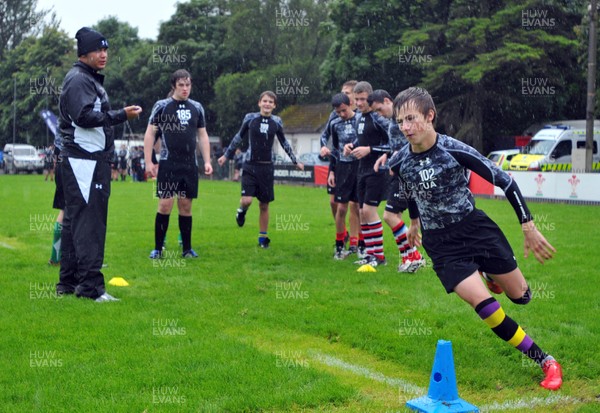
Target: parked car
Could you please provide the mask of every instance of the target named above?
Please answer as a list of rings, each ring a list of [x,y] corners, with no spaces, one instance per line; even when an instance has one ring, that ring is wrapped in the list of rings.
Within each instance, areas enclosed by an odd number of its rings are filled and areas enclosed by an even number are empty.
[[[44,168],[44,160],[39,155],[35,147],[27,144],[6,144],[4,148],[4,169],[6,174],[13,174],[25,171],[30,173],[33,172],[42,173]]]
[[[509,149],[505,150],[491,151],[486,157],[491,160],[504,170],[508,170],[511,159],[515,156],[521,152],[517,149]]]
[[[329,165],[329,161],[328,157],[322,158],[318,152],[313,152],[309,153],[305,153],[298,156],[298,162],[300,162],[304,164],[305,165],[325,165],[323,166]]]

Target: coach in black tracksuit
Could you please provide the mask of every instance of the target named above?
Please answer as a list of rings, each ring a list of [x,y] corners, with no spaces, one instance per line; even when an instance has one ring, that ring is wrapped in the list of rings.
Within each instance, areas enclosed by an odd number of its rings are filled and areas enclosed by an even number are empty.
[[[79,297],[87,297],[100,302],[117,300],[105,292],[104,279],[101,269],[104,257],[108,201],[110,193],[111,168],[110,163],[114,150],[112,126],[137,117],[142,109],[136,106],[130,106],[117,110],[111,110],[106,92],[103,87],[104,76],[97,72],[106,67],[108,42],[100,33],[85,27],[76,33],[79,60],[67,74],[63,83],[59,106],[59,133],[63,140],[60,166],[64,185],[65,211],[61,242],[60,280],[57,286],[57,294],[75,293]]]

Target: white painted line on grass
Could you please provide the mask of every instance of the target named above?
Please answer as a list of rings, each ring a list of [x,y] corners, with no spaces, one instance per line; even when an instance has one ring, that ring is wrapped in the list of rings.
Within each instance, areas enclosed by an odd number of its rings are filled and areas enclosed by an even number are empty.
[[[381,373],[372,371],[370,369],[352,364],[331,356],[326,355],[319,353],[315,353],[314,359],[332,367],[340,368],[361,376],[396,387],[402,388],[403,393],[408,393],[416,395],[426,394],[427,390],[404,380],[396,378],[391,378],[386,376]]]
[[[2,242],[1,243],[0,241],[0,246],[5,248],[8,249],[14,250],[16,248],[10,245]]]
[[[406,393],[421,396],[427,394],[427,390],[401,379],[388,377],[378,372],[373,371],[368,368],[349,363],[334,357],[316,352],[312,358],[317,361],[321,362],[331,367],[337,367],[363,377],[383,383],[387,384],[392,387],[401,388],[403,393]],[[554,394],[547,397],[536,397],[505,401],[501,403],[496,402],[480,407],[480,413],[488,412],[523,409],[530,409],[542,406],[548,406],[560,403],[577,404],[579,400],[570,396],[565,396],[558,394]]]
[[[507,410],[530,409],[541,406],[549,406],[554,404],[563,403],[574,404],[579,403],[579,400],[573,397],[556,394],[544,398],[540,397],[527,398],[507,401],[500,403],[496,402],[488,405],[483,406],[479,409],[482,412],[503,411]]]

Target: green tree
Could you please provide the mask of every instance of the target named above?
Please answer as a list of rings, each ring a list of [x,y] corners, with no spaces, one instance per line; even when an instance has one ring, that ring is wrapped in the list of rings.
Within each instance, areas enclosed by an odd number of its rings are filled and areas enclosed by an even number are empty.
[[[370,81],[374,87],[387,89],[392,95],[409,86],[422,85],[432,92],[440,113],[438,120],[439,129],[467,142],[483,152],[494,146],[498,138],[517,134],[533,123],[580,116],[582,104],[582,70],[571,70],[577,67],[578,32],[583,10],[583,1],[567,1],[539,0],[499,2],[495,0],[419,0],[412,2],[388,2],[348,0],[337,0],[332,4],[329,27],[335,39],[321,68],[322,77],[331,90],[348,78]]]
[[[465,1],[453,1],[450,11],[450,19],[439,32],[428,32],[428,42],[437,42],[439,54],[433,56],[433,68],[423,77],[423,85],[438,97],[439,121],[448,132],[485,153],[492,147],[494,138],[518,133],[532,123],[561,118],[572,118],[580,107],[577,97],[581,91],[582,71],[564,69],[575,67],[577,43],[573,28],[579,24],[582,16],[557,2],[542,1],[509,2],[500,6],[494,1]]]
[[[27,142],[37,146],[45,145],[47,137],[53,140],[52,136],[48,136],[46,127],[39,114],[42,109],[49,108],[56,114],[58,110],[58,98],[60,94],[62,81],[71,64],[71,58],[74,44],[67,34],[52,27],[46,27],[40,37],[31,36],[22,41],[18,46],[8,52],[0,65],[0,123],[0,145],[12,140],[13,122],[13,85],[16,78],[16,105],[17,115],[16,142]]]
[[[57,28],[57,24],[55,14],[47,10],[36,11],[37,5],[37,0],[3,0],[0,4],[0,60],[3,59],[5,53],[15,48],[20,44],[22,40],[31,35],[37,35],[42,32],[47,25]],[[49,22],[44,22],[45,18],[49,18]]]
[[[223,46],[224,54],[227,58],[223,65],[223,70],[215,85],[216,94],[214,108],[218,116],[217,128],[226,142],[230,140],[237,131],[244,113],[258,110],[256,104],[260,92],[272,89],[278,96],[278,110],[290,104],[318,102],[329,98],[323,91],[319,69],[331,42],[331,33],[324,27],[327,20],[327,1],[294,0],[290,1],[266,0],[254,1],[231,1],[231,16],[226,20],[227,32]]]
[[[435,16],[440,12],[431,1],[399,2],[383,2],[375,0],[337,0],[331,4],[330,20],[324,28],[334,40],[320,68],[325,91],[338,91],[343,82],[350,79],[367,80],[377,89],[382,88],[393,94],[417,81],[421,75],[421,65],[404,64],[401,60],[403,44],[397,41],[401,38],[402,33],[427,16]]]
[[[425,86],[435,98],[439,112],[438,123],[441,130],[465,141],[484,153],[491,149],[500,137],[517,134],[533,123],[564,118],[574,118],[581,111],[582,71],[571,69],[577,67],[576,51],[578,46],[576,32],[581,20],[581,1],[517,1],[499,2],[491,0],[454,0],[456,1],[420,2],[424,4],[439,4],[447,13],[419,14],[423,19],[412,19],[414,27],[403,30],[395,45],[378,52],[378,56],[385,59],[394,54],[398,45],[407,51],[405,59],[421,59],[428,60],[422,66],[420,79],[415,83]]]

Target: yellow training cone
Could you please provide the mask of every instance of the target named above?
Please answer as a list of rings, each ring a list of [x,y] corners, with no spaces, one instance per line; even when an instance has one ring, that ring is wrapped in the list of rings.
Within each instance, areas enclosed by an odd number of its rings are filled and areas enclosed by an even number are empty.
[[[377,271],[374,267],[369,264],[367,264],[360,266],[357,270],[357,272],[375,272]]]
[[[129,286],[129,284],[124,278],[120,277],[114,277],[107,283],[114,286],[120,286],[124,287],[125,286]]]

